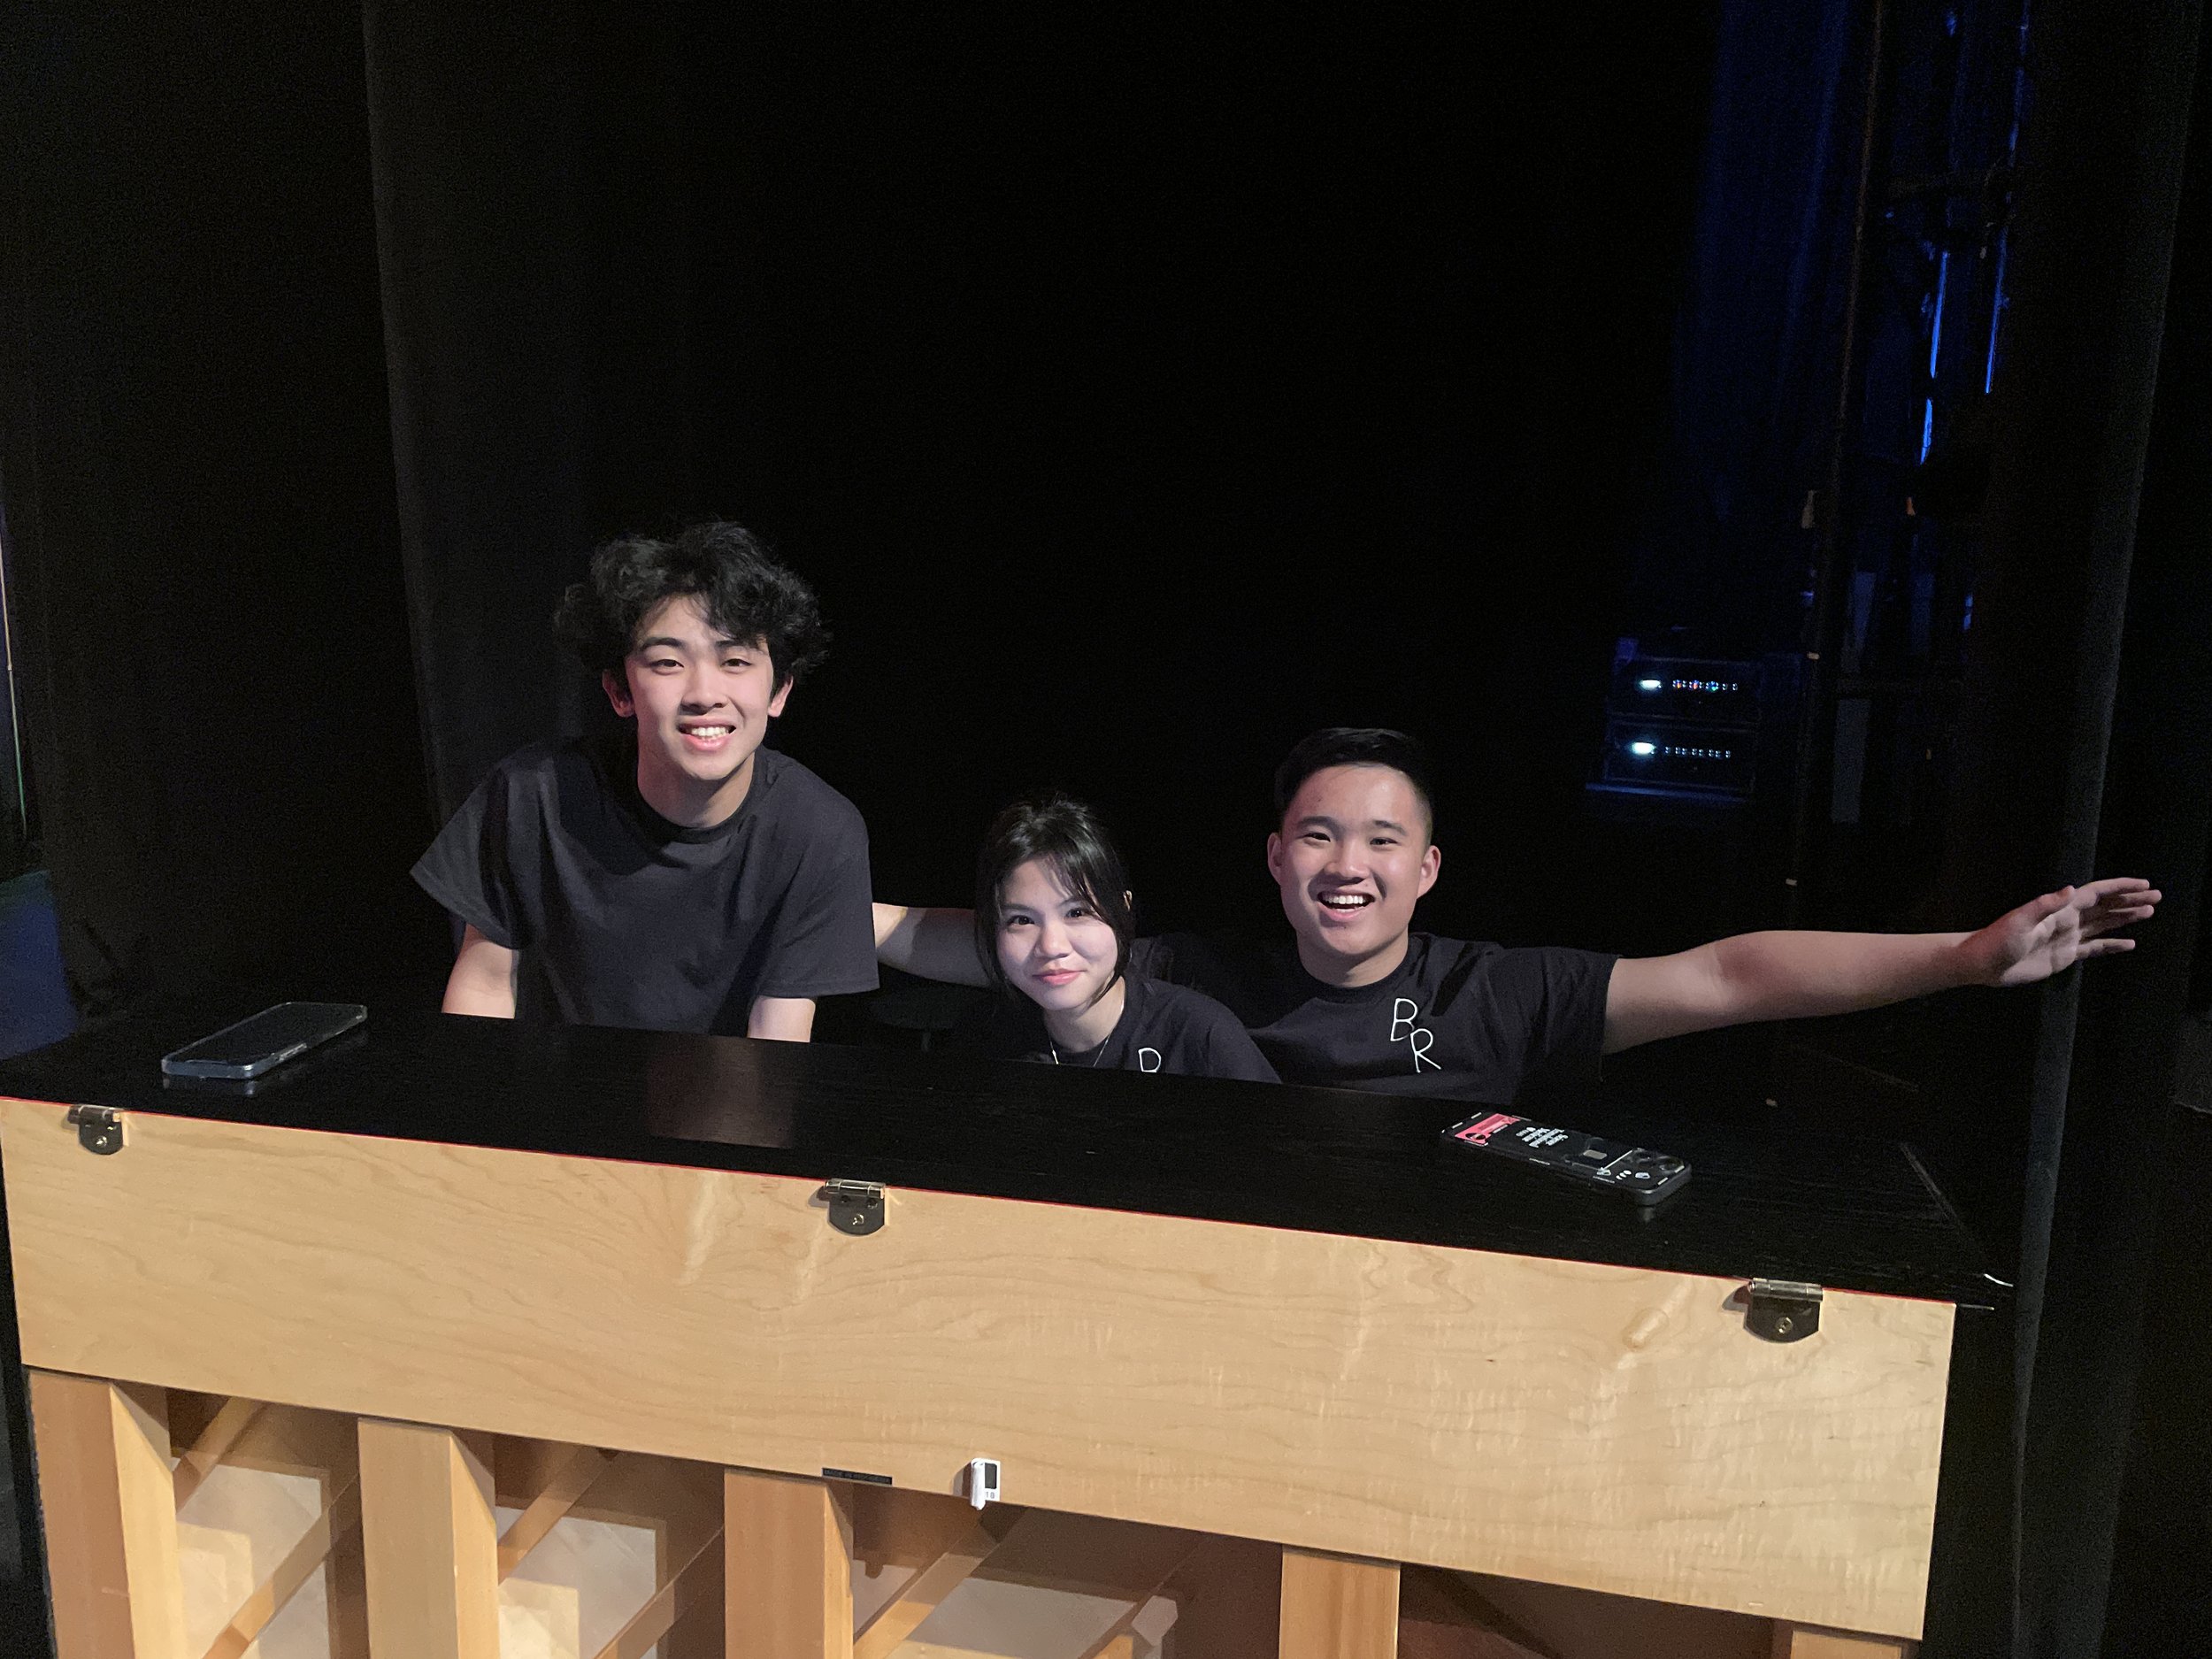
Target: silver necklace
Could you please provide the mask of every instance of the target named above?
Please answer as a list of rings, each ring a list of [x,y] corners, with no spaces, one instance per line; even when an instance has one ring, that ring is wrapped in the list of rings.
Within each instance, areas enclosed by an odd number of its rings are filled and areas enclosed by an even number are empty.
[[[1101,1064],[1108,1040],[1104,1040],[1099,1044],[1092,1060],[1088,1064],[1090,1068],[1094,1069]],[[1048,1046],[1055,1066],[1063,1064],[1055,1042],[1048,1036]]]

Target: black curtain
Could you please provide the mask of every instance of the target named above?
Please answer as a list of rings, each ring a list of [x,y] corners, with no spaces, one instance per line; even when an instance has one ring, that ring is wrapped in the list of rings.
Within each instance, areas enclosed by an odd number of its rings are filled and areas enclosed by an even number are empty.
[[[983,17],[851,4],[792,11],[555,7],[527,23],[409,0],[373,0],[365,11],[397,469],[426,749],[441,810],[520,740],[594,718],[596,695],[552,654],[545,618],[594,538],[718,511],[763,530],[821,588],[837,642],[826,672],[795,698],[778,739],[863,807],[886,896],[956,898],[982,823],[1014,791],[1056,782],[1094,798],[1123,833],[1151,920],[1272,923],[1260,852],[1268,772],[1289,741],[1325,720],[1385,720],[1425,731],[1442,753],[1453,865],[1433,902],[1436,926],[1490,933],[1602,934],[1606,921],[1557,900],[1555,847],[1592,764],[1632,482],[1662,390],[1712,50],[1709,17],[1450,12],[1304,23],[1167,8]]]
[[[2083,1056],[2095,1084],[2080,1095],[2088,1113],[2070,1125],[2065,1156],[2088,1174],[2072,1208],[2087,1264],[2073,1288],[2074,1317],[2096,1323],[2111,1282],[2140,1282],[2141,1372],[2138,1409],[2128,1429],[2103,1651],[2108,1656],[2185,1652],[2200,1643],[2212,1613],[2212,1446],[2202,1423],[2212,1383],[2212,1327],[2185,1311],[2212,1293],[2212,1198],[2197,1175],[2212,1156],[2212,1118],[2180,1106],[2166,1029],[2192,977],[2204,972],[2204,864],[2212,837],[2212,73],[2201,40],[2116,704],[2101,859],[2156,872],[2168,888],[2168,912],[2141,949],[2155,994],[2147,1006],[2103,986],[2084,1005],[2097,1051]],[[2097,1458],[2117,1453],[2120,1426],[2107,1406],[2094,1410]],[[2144,1235],[2154,1218],[2159,1233],[2147,1257]]]
[[[2124,115],[2139,142],[2083,158],[2118,168],[2116,180],[2139,193],[2140,219],[2114,224],[2118,299],[2135,314],[2121,336],[2074,343],[2131,358],[2156,321],[2155,280],[2130,267],[2157,261],[2168,201],[2177,207],[2124,621],[2096,848],[2099,866],[2151,872],[2167,891],[2167,912],[2143,939],[2129,975],[2098,976],[2085,985],[2050,1207],[2052,1226],[2039,1311],[2031,1392],[2019,1417],[2030,1484],[2022,1563],[2030,1652],[2071,1655],[2179,1652],[2202,1643],[2201,1623],[2171,1648],[2150,1638],[2192,1603],[2201,1610],[2212,1559],[2204,1528],[2212,1485],[2162,1506],[2154,1495],[2184,1471],[2205,1472],[2201,1410],[2208,1380],[2200,1337],[2172,1293],[2202,1265],[2174,1256],[2175,1240],[2203,1229],[2212,1209],[2193,1173],[2198,1148],[2175,1104],[2177,1033],[2189,998],[2212,818],[2212,88],[2200,7],[2149,8],[2139,52],[2089,67],[2096,116]],[[2175,1362],[2195,1356],[2185,1419],[2172,1416]],[[2143,418],[2139,394],[2116,426],[2131,441]],[[2145,1410],[2134,1410],[2139,1374],[2147,1372]],[[2030,1179],[2049,1179],[2039,1158]]]
[[[281,27],[164,9],[11,7],[1,56],[0,472],[7,495],[19,686],[72,989],[93,1017],[151,988],[223,978],[332,987],[418,960],[437,933],[403,896],[404,857],[427,821],[398,576],[357,17],[327,9],[288,12]]]
[[[2199,6],[2160,2],[2117,10],[2075,0],[2037,6],[2030,42],[2035,104],[2024,134],[2012,246],[2012,302],[1996,394],[1985,551],[1968,657],[1961,774],[1947,828],[1947,890],[1981,910],[2102,871],[2154,875],[2175,906],[2131,960],[2057,980],[2028,997],[1985,999],[1956,1038],[1979,1058],[1980,1086],[1960,1106],[1980,1111],[1998,1166],[2022,1168],[2012,1442],[2019,1480],[2016,1653],[2082,1656],[2098,1651],[2144,1309],[2143,1278],[2156,1210],[2156,1182],[2146,1170],[2164,1130],[2177,1020],[2185,994],[2212,754],[2190,711],[2208,681],[2198,576],[2190,571],[2208,459],[2194,434],[2185,363],[2159,433],[2157,494],[2146,504],[2139,591],[2130,594],[2198,45]]]
[[[367,4],[363,12],[392,437],[417,688],[434,810],[419,826],[426,838],[498,757],[577,718],[577,676],[563,672],[547,625],[593,531],[586,463],[593,421],[583,358],[595,321],[584,305],[589,242],[580,155],[586,58],[570,8],[554,6],[534,15],[497,8]]]

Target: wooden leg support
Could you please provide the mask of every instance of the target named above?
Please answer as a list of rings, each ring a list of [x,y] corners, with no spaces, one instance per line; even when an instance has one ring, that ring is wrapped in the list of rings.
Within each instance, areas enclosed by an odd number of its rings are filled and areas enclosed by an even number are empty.
[[[851,1591],[853,1532],[849,1503],[840,1485],[817,1479],[733,1469],[725,1472],[725,1517],[727,1655],[733,1659],[853,1659],[854,1612]]]
[[[34,1371],[29,1373],[29,1399],[53,1600],[54,1626],[58,1659],[198,1659],[187,1654],[165,1403],[162,1392],[129,1389],[106,1380]]]
[[[1401,1569],[1398,1564],[1284,1548],[1283,1551],[1279,1650],[1281,1659],[1396,1659]]]
[[[490,1461],[486,1449],[444,1428],[365,1418],[359,1425],[360,1483],[372,1654],[420,1659],[499,1659],[498,1551]]]
[[[1870,1637],[1777,1621],[1774,1627],[1773,1659],[1909,1659],[1917,1644],[1898,1639]]]

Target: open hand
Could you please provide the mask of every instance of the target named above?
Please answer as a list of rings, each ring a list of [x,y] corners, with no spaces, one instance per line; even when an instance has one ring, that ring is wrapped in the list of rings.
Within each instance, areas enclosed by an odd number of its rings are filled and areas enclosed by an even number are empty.
[[[2162,895],[2146,880],[2133,878],[2111,878],[2043,895],[2020,906],[1967,938],[1964,947],[1975,966],[1974,982],[2010,987],[2040,981],[2084,959],[2132,950],[2134,940],[2114,935],[2113,930],[2150,918]]]

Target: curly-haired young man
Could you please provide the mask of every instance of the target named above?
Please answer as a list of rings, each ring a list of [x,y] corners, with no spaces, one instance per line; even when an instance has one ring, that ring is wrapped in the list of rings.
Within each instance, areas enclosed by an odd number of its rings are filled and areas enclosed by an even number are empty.
[[[557,632],[595,672],[625,729],[617,740],[531,745],[500,763],[450,820],[414,869],[415,879],[465,926],[442,1003],[447,1012],[806,1041],[818,998],[875,987],[866,830],[856,808],[804,766],[762,745],[800,678],[820,662],[827,641],[813,592],[738,525],[710,521],[665,540],[630,535],[595,550],[588,580],[568,589],[556,618]]]

